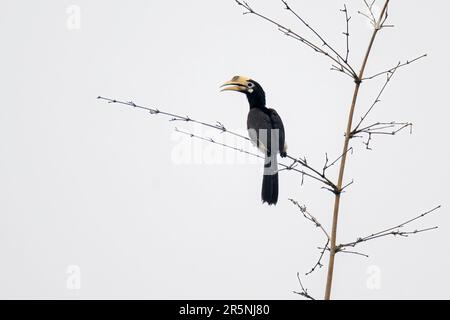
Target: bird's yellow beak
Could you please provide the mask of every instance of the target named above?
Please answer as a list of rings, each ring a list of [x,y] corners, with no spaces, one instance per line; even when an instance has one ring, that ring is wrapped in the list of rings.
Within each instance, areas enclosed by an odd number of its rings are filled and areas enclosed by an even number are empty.
[[[251,79],[246,77],[240,76],[236,76],[231,79],[231,80],[226,82],[222,85],[221,86],[221,91],[230,91],[247,92],[248,90],[248,81]]]

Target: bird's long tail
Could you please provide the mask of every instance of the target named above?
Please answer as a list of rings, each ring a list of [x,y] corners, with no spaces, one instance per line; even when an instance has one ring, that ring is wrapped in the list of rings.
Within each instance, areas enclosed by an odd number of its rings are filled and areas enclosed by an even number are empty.
[[[270,205],[276,205],[278,198],[278,178],[277,159],[276,152],[271,156],[266,156],[264,168],[264,173],[262,187],[262,191],[261,195],[263,203],[266,202]]]

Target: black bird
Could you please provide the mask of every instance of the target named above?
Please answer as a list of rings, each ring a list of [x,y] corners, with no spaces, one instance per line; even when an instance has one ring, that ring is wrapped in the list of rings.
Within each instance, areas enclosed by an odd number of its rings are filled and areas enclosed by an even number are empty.
[[[261,195],[263,203],[266,202],[270,205],[276,205],[278,198],[278,182],[277,153],[280,153],[281,157],[286,157],[285,132],[282,120],[275,110],[266,107],[265,93],[261,86],[255,81],[249,78],[240,76],[236,76],[222,85],[222,91],[228,90],[241,92],[246,94],[250,108],[247,119],[247,126],[250,139],[265,155],[264,172]]]

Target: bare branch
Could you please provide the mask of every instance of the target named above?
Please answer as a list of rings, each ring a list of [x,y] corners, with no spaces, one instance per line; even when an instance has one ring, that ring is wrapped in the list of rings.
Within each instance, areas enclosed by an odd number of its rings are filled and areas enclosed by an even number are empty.
[[[371,16],[370,15],[360,11],[358,11],[358,15],[359,14],[363,16],[369,20],[374,27],[374,22]]]
[[[386,25],[385,23],[388,18],[389,14],[388,13],[388,6],[387,6],[385,11],[383,17],[378,20],[375,18],[374,7],[376,0],[374,0],[370,3],[366,0],[364,0],[365,5],[368,11],[367,13],[362,12],[358,10],[358,13],[368,19],[371,24],[374,28],[377,31],[387,27],[393,27],[393,25]]]
[[[401,67],[409,64],[422,58],[427,55],[422,55],[422,56],[402,64],[400,61],[397,66],[386,71],[365,79],[371,79],[379,75],[386,74],[386,79],[377,96],[374,101],[370,107],[361,118],[349,136],[352,138],[356,137],[361,134],[367,134],[367,141],[363,144],[365,144],[367,149],[372,150],[369,146],[372,139],[372,135],[376,134],[393,135],[404,129],[408,127],[412,128],[412,123],[406,123],[388,122],[390,123],[377,122],[371,125],[364,128],[360,128],[360,127],[377,104],[382,101],[380,99],[385,90],[387,86],[390,82],[396,71]],[[383,130],[385,129],[389,129],[391,128],[394,130],[388,131]]]
[[[369,11],[370,17],[369,19],[373,22],[374,27],[376,26],[377,22],[373,11],[373,7],[376,1],[377,0],[373,0],[371,4],[369,5],[367,1],[368,0],[364,0],[364,2]]]
[[[392,121],[394,122],[377,122],[364,128],[358,130],[358,134],[359,133],[378,134],[393,135],[404,129],[409,127],[410,129],[410,133],[412,133],[412,125],[414,124],[407,122],[396,122]],[[390,130],[385,130],[387,129],[392,129]]]
[[[341,248],[343,249],[338,252],[344,253],[358,255],[368,258],[370,256],[368,255],[360,252],[354,251],[350,251],[345,249],[347,248]]]
[[[355,133],[359,135],[353,135],[353,138],[358,137],[362,137],[363,133],[367,135],[367,141],[363,143],[368,150],[373,150],[369,146],[372,139],[373,135],[395,135],[400,132],[408,128],[410,129],[410,134],[412,134],[412,130],[413,124],[408,122],[377,122],[373,124],[357,130]]]
[[[384,71],[378,73],[368,77],[363,78],[362,80],[368,80],[373,79],[384,74],[393,73],[393,71],[397,69],[402,67],[407,66],[419,60],[428,56],[427,54],[424,54],[411,60],[407,60],[407,61],[403,63],[399,62],[396,66]]]
[[[346,31],[342,33],[345,35],[346,39],[346,56],[344,61],[347,63],[349,58],[350,49],[349,48],[349,35],[350,37],[349,28],[349,22],[351,19],[351,17],[349,17],[347,8],[345,4],[344,5],[344,9],[341,9],[341,13],[342,11],[345,15],[346,23]]]
[[[327,51],[323,49],[321,45],[316,44],[290,29],[291,28],[286,27],[278,22],[254,10],[247,2],[243,1],[235,0],[238,5],[243,7],[246,11],[245,10],[244,14],[252,14],[276,26],[279,31],[288,36],[301,42],[312,49],[316,52],[321,54],[327,57],[334,62],[332,63],[341,67],[337,69],[340,71],[354,79],[357,77],[356,73],[352,67],[329,45],[320,35],[301,18],[297,14],[296,16],[322,41],[324,46],[330,49],[337,56],[335,57]],[[295,14],[290,8],[289,5],[287,9]],[[284,0],[283,3],[287,4]],[[331,69],[335,70],[334,68]]]
[[[306,158],[295,158],[288,155],[286,157],[292,160],[293,164],[297,163],[306,168],[312,172],[323,180],[325,184],[329,186],[333,192],[337,191],[337,189],[334,183],[326,176],[325,171],[320,172],[320,171],[312,167],[307,163]]]
[[[381,101],[380,99],[391,79],[400,65],[400,63],[399,63],[396,68],[394,68],[391,72],[387,73],[386,80],[384,84],[381,88],[376,98],[370,107],[362,117],[356,126],[355,129],[352,130],[351,135],[352,136],[356,134],[358,134],[358,129],[367,117],[377,104]]]
[[[326,153],[326,158],[325,163],[323,169],[323,174],[325,175],[326,170],[333,166],[346,154],[351,151],[352,152],[353,152],[353,148],[351,146],[346,152],[342,154],[332,162],[329,165],[328,162],[328,156]]]
[[[296,206],[297,206],[304,217],[305,218],[313,223],[316,227],[316,228],[320,228],[326,238],[326,242],[324,246],[319,248],[321,251],[318,259],[314,265],[305,275],[308,275],[315,271],[317,268],[321,268],[323,266],[322,261],[325,252],[329,249],[328,245],[330,241],[330,237],[328,233],[321,223],[308,211],[305,205],[301,205],[296,201],[292,199],[288,199]]]
[[[354,183],[354,180],[351,181],[342,187],[340,191],[343,192],[344,192],[344,190]]]
[[[396,236],[409,237],[407,236],[437,229],[439,227],[435,226],[421,229],[416,229],[412,231],[402,231],[401,229],[413,222],[426,216],[432,213],[441,208],[441,206],[439,205],[430,210],[427,211],[415,217],[397,225],[380,231],[369,235],[364,237],[357,238],[357,240],[348,243],[344,243],[337,246],[337,250],[342,252],[343,248],[350,247],[354,247],[359,244],[365,242],[376,239],[389,236]]]
[[[262,159],[265,159],[262,155],[250,152],[241,148],[236,147],[225,144],[217,141],[212,138],[199,136],[190,132],[185,131],[181,130],[176,127],[175,126],[175,131],[189,136],[192,138],[194,138],[218,145],[227,148],[243,153]],[[283,164],[279,164],[282,165],[283,167]]]
[[[251,140],[247,137],[229,130],[221,123],[219,122],[214,123],[214,124],[196,120],[191,118],[188,116],[183,116],[161,110],[156,108],[152,108],[140,105],[138,105],[132,101],[122,101],[115,99],[108,98],[100,96],[98,96],[97,99],[103,100],[109,103],[119,104],[128,106],[149,111],[153,115],[159,114],[171,117],[170,121],[180,121],[196,123],[206,127],[212,128],[220,131],[225,132],[243,139],[248,141]]]
[[[309,275],[314,272],[317,268],[321,268],[323,267],[322,260],[324,256],[324,253],[328,250],[329,252],[329,248],[328,246],[330,241],[328,238],[325,244],[322,248],[319,247],[318,249],[322,249],[321,250],[319,257],[315,264],[305,275]]]
[[[294,293],[302,296],[306,298],[312,300],[316,300],[308,293],[308,289],[305,288],[302,283],[300,277],[299,273],[297,271],[297,277],[301,290],[300,292],[294,291],[293,291]]]
[[[389,6],[387,6],[386,9],[384,17],[380,24],[378,26],[379,29],[390,27],[394,27],[394,25],[387,25],[385,24],[389,16]]]
[[[347,57],[343,58],[341,54],[336,51],[313,27],[308,23],[295,11],[291,8],[289,4],[285,0],[281,0],[284,5],[285,5],[285,9],[289,11],[304,25],[322,42],[322,45],[326,47],[334,53],[339,61],[344,63],[339,64],[343,67],[342,64],[346,66],[351,70],[351,74],[355,77],[356,77],[356,73],[353,69],[348,63],[348,51],[347,53]],[[344,4],[344,10],[341,10],[346,13],[347,27],[347,41],[348,39],[348,24],[349,20],[346,8]],[[348,50],[348,46],[347,44],[347,48]]]
[[[318,228],[320,228],[328,240],[330,237],[328,233],[321,223],[308,211],[305,205],[301,205],[296,201],[295,200],[290,198],[291,199],[287,199],[290,201],[296,206],[297,206],[302,214],[305,218],[313,223]]]
[[[262,159],[265,159],[262,155],[250,152],[241,148],[236,147],[228,145],[224,143],[214,140],[213,138],[200,136],[190,132],[185,131],[175,128],[175,131],[189,136],[189,137],[205,141],[214,144],[222,146],[222,147],[234,150],[238,152],[244,153],[248,155]],[[308,177],[324,184],[327,184],[327,181],[321,179],[303,170],[297,169],[294,164],[288,165],[281,163],[277,164],[282,167],[286,170],[293,171],[301,174],[303,179],[304,175]],[[283,171],[281,168],[278,172]]]

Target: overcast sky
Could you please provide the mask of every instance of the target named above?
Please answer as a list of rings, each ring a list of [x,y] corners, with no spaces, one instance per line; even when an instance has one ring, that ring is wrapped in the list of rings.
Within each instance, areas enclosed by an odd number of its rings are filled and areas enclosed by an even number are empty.
[[[330,62],[255,17],[245,14],[232,0],[210,1],[2,1],[0,13],[0,83],[2,94],[0,112],[0,298],[8,298],[271,299],[298,299],[297,271],[313,296],[323,297],[326,267],[304,276],[317,260],[324,239],[319,230],[301,216],[287,198],[293,198],[304,204],[329,229],[334,196],[309,179],[301,187],[301,177],[291,172],[280,172],[280,197],[276,208],[260,204],[262,163],[176,133],[174,127],[235,143],[219,133],[129,108],[96,100],[98,95],[134,102],[210,122],[219,121],[229,128],[245,134],[248,105],[243,95],[232,92],[219,93],[219,86],[235,75],[251,76],[265,88],[268,105],[277,109],[285,124],[289,154],[307,157],[310,163],[322,167],[326,152],[331,159],[340,155],[353,84],[351,79],[330,70]],[[337,256],[333,298],[384,299],[448,298],[450,258],[448,253],[450,154],[448,75],[450,68],[448,37],[449,1],[391,1],[388,21],[396,26],[379,33],[366,71],[370,75],[427,52],[430,56],[397,72],[368,121],[413,121],[413,135],[406,131],[396,136],[375,137],[369,152],[360,140],[353,141],[345,179],[354,183],[343,196],[337,242],[346,242],[396,224],[441,204],[444,208],[412,225],[408,230],[438,225],[440,229],[406,238],[384,238],[357,247],[370,258],[342,253]],[[292,5],[341,51],[345,51],[343,1],[292,1]],[[369,24],[357,11],[363,9],[363,0],[346,1],[351,15],[350,62],[359,68],[371,31]],[[284,10],[279,0],[249,2],[257,9],[312,38],[303,27]],[[381,78],[364,83],[355,116],[360,117],[375,98],[385,79]],[[337,168],[331,168],[329,174],[335,179]]]

